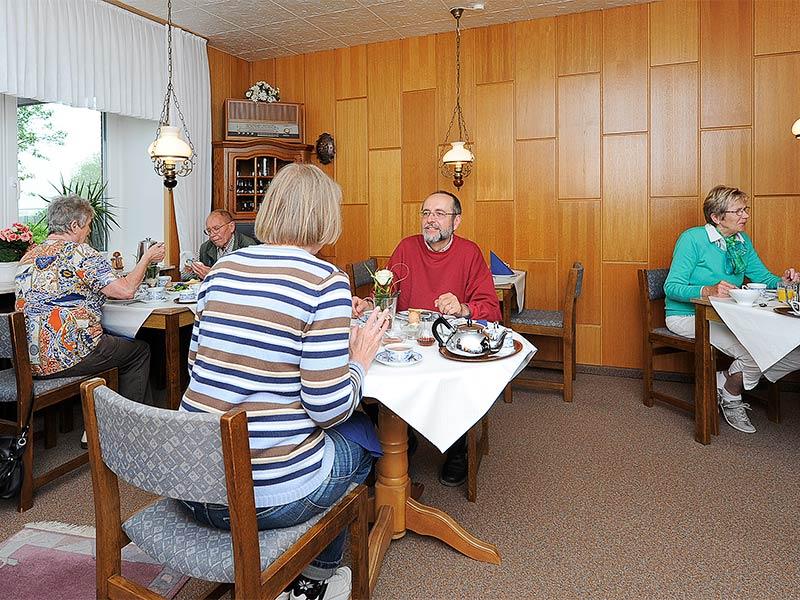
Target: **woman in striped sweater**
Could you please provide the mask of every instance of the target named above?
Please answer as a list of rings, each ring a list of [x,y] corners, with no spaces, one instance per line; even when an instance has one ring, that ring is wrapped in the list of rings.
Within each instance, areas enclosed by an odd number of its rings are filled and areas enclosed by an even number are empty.
[[[221,413],[240,406],[247,409],[251,457],[259,529],[288,527],[307,520],[334,504],[352,483],[363,483],[371,469],[372,455],[333,427],[347,420],[361,401],[361,383],[376,353],[387,324],[384,313],[375,312],[363,327],[350,328],[351,296],[347,275],[315,255],[323,245],[334,243],[341,233],[341,188],[316,166],[294,164],[283,167],[273,180],[255,221],[255,235],[266,243],[238,250],[218,260],[201,285],[189,352],[190,382],[181,404],[181,410]],[[342,534],[313,561],[283,597],[310,600],[348,598],[350,590],[350,569],[340,567],[346,533]],[[219,528],[230,529],[227,506],[185,503],[197,520]]]

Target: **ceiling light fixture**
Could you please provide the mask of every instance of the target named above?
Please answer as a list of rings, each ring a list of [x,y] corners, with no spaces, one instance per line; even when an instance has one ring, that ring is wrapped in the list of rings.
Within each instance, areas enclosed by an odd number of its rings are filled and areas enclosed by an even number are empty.
[[[174,88],[172,78],[173,73],[172,50],[172,23],[171,18],[172,0],[167,0],[167,38],[168,60],[168,81],[158,129],[156,133],[156,138],[148,148],[148,152],[153,162],[155,172],[160,176],[164,177],[164,186],[169,189],[174,188],[177,184],[176,176],[185,177],[192,171],[196,158],[194,148]],[[174,100],[175,105],[186,140],[181,139],[179,127],[170,125],[170,100]]]
[[[463,180],[470,174],[475,158],[471,149],[472,145],[463,115],[460,99],[461,79],[461,58],[460,54],[461,46],[461,34],[460,19],[464,11],[469,8],[476,9],[484,8],[481,3],[475,3],[467,7],[458,6],[449,9],[456,21],[456,101],[444,142],[445,150],[441,158],[441,171],[444,176],[453,179],[454,186],[458,189],[463,185]],[[458,136],[456,140],[450,142],[455,124],[458,129]],[[446,148],[449,143],[450,149]]]

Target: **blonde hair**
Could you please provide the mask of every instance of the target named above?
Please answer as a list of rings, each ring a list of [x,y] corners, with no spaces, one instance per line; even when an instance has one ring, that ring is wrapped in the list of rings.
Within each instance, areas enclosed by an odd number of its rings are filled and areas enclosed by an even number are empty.
[[[340,186],[315,165],[293,163],[282,167],[272,181],[257,214],[255,222],[255,233],[259,240],[267,244],[297,245],[303,247],[332,244],[337,241],[341,233],[341,213],[340,206],[342,195]]]
[[[733,203],[740,200],[746,202],[748,198],[747,194],[739,189],[734,187],[730,187],[718,185],[710,190],[703,204],[703,211],[707,224],[715,225],[711,215],[715,215],[724,217],[724,211],[728,210]]]

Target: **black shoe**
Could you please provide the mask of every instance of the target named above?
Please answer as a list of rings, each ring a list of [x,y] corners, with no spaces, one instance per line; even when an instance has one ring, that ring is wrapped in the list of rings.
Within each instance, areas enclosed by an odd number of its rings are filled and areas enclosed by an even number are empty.
[[[413,430],[409,428],[408,431],[408,442],[407,455],[409,459],[414,455],[417,450],[418,446],[418,439],[416,434]]]
[[[439,480],[441,484],[452,487],[460,486],[466,481],[467,475],[467,457],[466,452],[454,452],[450,451],[447,455],[440,474]]]

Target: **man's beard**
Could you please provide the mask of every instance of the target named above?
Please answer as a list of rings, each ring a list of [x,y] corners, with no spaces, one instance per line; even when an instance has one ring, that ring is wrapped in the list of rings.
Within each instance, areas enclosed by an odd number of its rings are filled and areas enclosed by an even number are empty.
[[[450,239],[453,234],[453,228],[441,227],[433,233],[429,233],[424,227],[422,233],[425,241],[429,244],[437,243],[441,241],[445,241]]]

